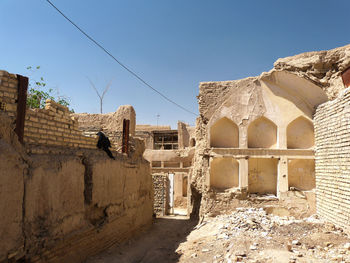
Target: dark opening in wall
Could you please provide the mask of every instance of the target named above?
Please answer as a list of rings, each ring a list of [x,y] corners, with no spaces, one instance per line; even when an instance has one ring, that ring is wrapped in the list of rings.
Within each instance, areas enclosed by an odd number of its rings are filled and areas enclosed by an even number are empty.
[[[162,132],[158,131],[160,132],[155,132],[153,133],[154,143],[154,149],[159,150],[161,149],[166,150],[178,149],[178,135],[177,131],[168,131]]]
[[[196,144],[196,142],[194,138],[191,138],[190,143],[190,147],[194,147]]]
[[[350,87],[350,67],[346,69],[342,74],[342,79],[345,86],[346,87]]]

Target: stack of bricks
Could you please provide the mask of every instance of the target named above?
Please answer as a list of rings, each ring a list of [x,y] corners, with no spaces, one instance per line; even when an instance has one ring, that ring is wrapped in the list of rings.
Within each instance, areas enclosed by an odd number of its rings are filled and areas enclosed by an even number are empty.
[[[95,149],[97,140],[96,138],[87,137],[82,135],[78,128],[78,123],[70,115],[69,109],[51,100],[47,100],[46,103],[45,109],[27,109],[26,113],[24,137],[24,141],[28,148],[32,146],[38,145],[53,146],[74,147]]]
[[[152,176],[154,192],[154,213],[157,215],[165,215],[168,207],[168,191],[169,187],[168,178],[166,174],[153,174]]]
[[[17,77],[15,74],[11,74],[5,71],[0,71],[0,112],[4,113],[13,119],[17,118],[16,117],[17,105],[18,84]]]
[[[343,228],[347,231],[350,231],[350,89],[346,89],[340,94],[338,98],[332,101],[324,103],[317,108],[314,120],[315,130],[316,154],[316,197],[317,213],[322,217]]]

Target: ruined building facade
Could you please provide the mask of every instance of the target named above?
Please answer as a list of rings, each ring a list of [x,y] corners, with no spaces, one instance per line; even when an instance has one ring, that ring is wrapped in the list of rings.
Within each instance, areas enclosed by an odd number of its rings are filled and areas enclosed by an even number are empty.
[[[124,118],[130,119],[130,135],[143,141],[145,148],[143,156],[149,163],[153,182],[154,194],[154,213],[158,215],[172,214],[176,208],[187,209],[188,175],[191,169],[195,143],[194,132],[194,128],[182,122],[178,122],[178,129],[172,130],[170,126],[136,125],[136,115],[132,106],[128,105],[123,105],[118,108],[116,112],[104,114],[92,114],[84,113],[72,114],[73,118],[77,121],[80,132],[87,136],[94,137],[99,130],[102,130],[109,138],[115,150],[121,150],[121,140],[123,131],[122,122]]]
[[[196,148],[191,176],[192,207],[200,207],[202,214],[210,211],[213,207],[212,203],[224,203],[253,194],[271,194],[281,199],[291,196],[296,190],[303,195],[310,205],[317,199],[317,207],[319,214],[325,214],[324,194],[330,198],[324,183],[329,178],[349,178],[341,172],[319,169],[331,160],[332,153],[328,156],[327,148],[322,147],[327,141],[332,141],[328,137],[335,136],[336,140],[341,139],[337,134],[341,129],[336,130],[327,126],[333,121],[319,122],[323,118],[338,118],[337,123],[341,122],[336,115],[329,116],[326,109],[331,106],[321,104],[335,98],[344,87],[342,75],[350,65],[350,46],[327,51],[310,52],[276,61],[274,69],[259,76],[235,81],[207,82],[200,83],[198,100],[200,116],[196,120]],[[326,129],[328,134],[322,137],[323,142],[317,145],[321,138],[319,135],[315,145],[315,109],[320,117],[316,118],[318,131]],[[342,183],[342,188],[345,192],[350,193],[350,186],[347,179]],[[339,186],[328,181],[328,189]],[[345,147],[345,141],[341,145],[332,143],[341,147]],[[340,215],[346,210],[339,208]],[[339,201],[332,201],[339,207]],[[199,199],[202,204],[196,205]],[[347,152],[346,147],[341,153]],[[328,112],[338,112],[333,109]]]
[[[187,213],[188,185],[188,175],[191,169],[195,143],[194,134],[194,128],[182,122],[178,122],[178,130],[171,130],[169,126],[161,128],[157,126],[137,126],[136,135],[143,138],[146,144],[146,148],[143,157],[150,162],[152,176],[154,187],[154,208],[157,215],[174,214],[180,209],[184,210],[183,213]]]

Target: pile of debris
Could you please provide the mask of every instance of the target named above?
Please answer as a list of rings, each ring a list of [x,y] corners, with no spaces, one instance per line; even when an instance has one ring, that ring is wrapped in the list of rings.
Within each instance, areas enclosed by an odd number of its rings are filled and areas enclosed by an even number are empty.
[[[302,219],[296,219],[290,216],[286,216],[282,217],[267,213],[264,208],[256,208],[240,207],[230,214],[213,217],[208,217],[203,220],[188,237],[187,241],[181,244],[178,248],[177,253],[182,254],[180,262],[214,262],[218,263],[229,262],[331,262],[350,262],[350,240],[343,230],[323,221],[315,215]]]

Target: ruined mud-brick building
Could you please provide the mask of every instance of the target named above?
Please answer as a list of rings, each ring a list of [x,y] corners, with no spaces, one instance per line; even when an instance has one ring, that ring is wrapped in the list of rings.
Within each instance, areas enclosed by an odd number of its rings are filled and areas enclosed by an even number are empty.
[[[104,131],[110,139],[116,149],[121,149],[122,125],[122,119],[126,116],[131,120],[130,125],[132,131],[131,135],[135,137],[143,140],[146,148],[143,157],[150,163],[150,167],[153,180],[154,192],[154,212],[158,215],[172,214],[176,208],[187,209],[188,174],[192,165],[195,144],[194,133],[194,128],[182,122],[178,122],[178,130],[172,130],[170,126],[136,125],[134,109],[130,106],[125,105],[118,108],[117,112],[104,114],[86,114],[88,113],[73,114],[74,118],[78,121],[80,131],[87,136],[94,136],[100,130]]]
[[[88,257],[114,244],[128,239],[138,231],[151,225],[153,210],[153,191],[149,164],[142,156],[145,147],[141,140],[133,137],[135,128],[132,124],[135,117],[132,107],[126,106],[119,110],[119,120],[129,119],[130,124],[130,142],[127,153],[113,152],[115,160],[110,159],[104,152],[96,148],[97,138],[84,136],[78,127],[78,123],[71,115],[68,109],[48,99],[45,109],[26,109],[23,105],[26,96],[27,78],[21,76],[0,71],[0,227],[0,262],[81,262]],[[119,127],[121,123],[117,120],[114,124]]]
[[[154,207],[156,215],[161,215],[177,213],[178,209],[184,209],[186,214],[187,209],[188,175],[192,166],[192,162],[194,151],[195,142],[194,135],[194,128],[182,122],[178,122],[178,130],[172,130],[168,127],[136,125],[136,136],[145,140],[146,148],[143,157],[150,162],[154,188]]]
[[[196,147],[191,176],[192,204],[199,207],[198,202],[201,197],[201,213],[209,212],[213,207],[228,203],[237,198],[244,198],[248,195],[257,194],[271,194],[287,202],[298,193],[307,201],[305,206],[314,207],[316,197],[318,213],[338,224],[349,226],[349,210],[350,178],[346,171],[348,148],[350,132],[347,127],[346,112],[350,97],[345,95],[333,102],[325,102],[336,98],[339,92],[347,86],[343,83],[349,83],[350,45],[328,51],[312,52],[277,60],[272,70],[259,76],[235,81],[209,82],[200,83],[198,101],[200,114],[196,124]]]

